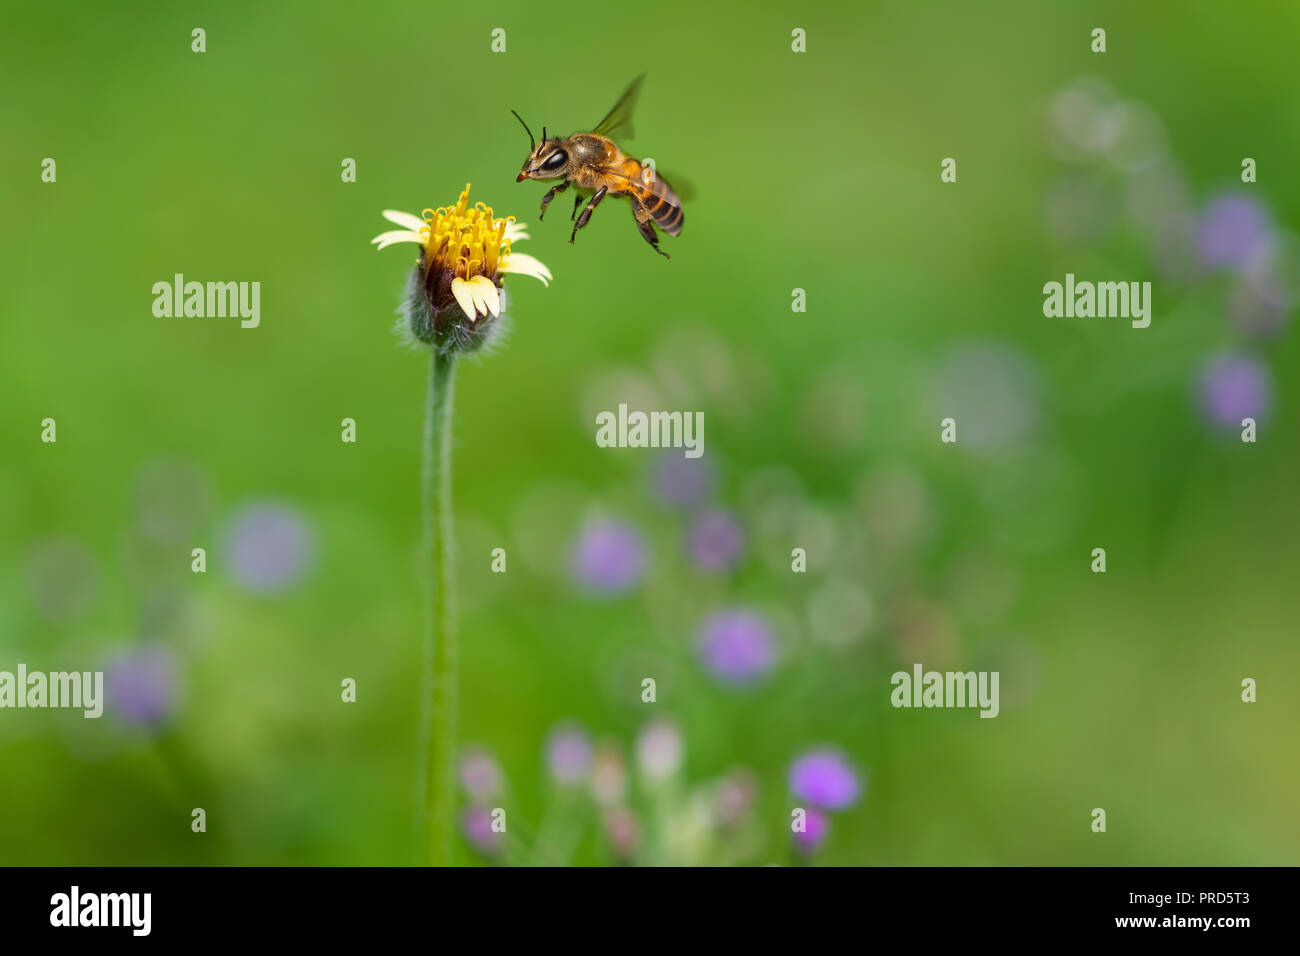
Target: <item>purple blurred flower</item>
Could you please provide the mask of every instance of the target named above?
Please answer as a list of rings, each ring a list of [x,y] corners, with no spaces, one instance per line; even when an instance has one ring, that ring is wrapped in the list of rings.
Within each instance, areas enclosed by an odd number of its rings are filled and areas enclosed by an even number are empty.
[[[459,762],[460,782],[467,795],[476,801],[485,801],[493,799],[501,792],[504,776],[499,764],[491,753],[481,747],[469,747],[462,752]]]
[[[1239,428],[1243,418],[1249,417],[1258,419],[1269,411],[1273,388],[1271,375],[1261,363],[1247,356],[1238,354],[1221,354],[1207,363],[1200,380],[1200,399],[1204,413],[1213,424],[1229,428]]]
[[[470,806],[465,809],[462,815],[462,830],[468,842],[481,853],[492,856],[501,852],[504,841],[504,833],[494,831],[492,811],[484,806]]]
[[[796,848],[801,854],[810,854],[816,851],[824,841],[828,834],[830,826],[830,822],[827,815],[814,808],[805,808],[804,832],[794,831],[793,836]]]
[[[715,613],[706,620],[701,629],[699,649],[706,668],[717,678],[725,683],[739,685],[749,683],[767,674],[775,663],[776,643],[770,626],[763,617],[753,611],[732,609]]]
[[[694,563],[707,570],[722,570],[734,564],[739,558],[744,542],[744,534],[737,520],[729,512],[711,511],[700,515],[694,521],[688,535],[688,551]]]
[[[174,712],[177,693],[177,666],[173,653],[165,647],[154,645],[145,645],[123,652],[105,665],[106,708],[125,724],[141,728],[155,728],[163,724]]]
[[[647,564],[646,548],[641,534],[630,525],[613,521],[600,521],[587,525],[582,531],[574,548],[572,561],[574,574],[582,585],[592,591],[607,594],[618,594],[635,586],[644,575]]]
[[[225,547],[230,567],[235,579],[248,590],[263,594],[269,594],[284,590],[296,582],[306,569],[313,546],[310,528],[296,510],[282,504],[266,502],[245,506],[232,516],[225,529]]]
[[[1270,217],[1262,205],[1253,199],[1238,195],[1226,195],[1213,200],[1203,213],[1197,225],[1197,246],[1202,263],[1213,268],[1239,268],[1246,265],[1254,256],[1267,247],[1271,237]]]
[[[671,507],[687,507],[705,500],[711,493],[714,483],[713,468],[706,463],[704,458],[686,458],[679,452],[665,452],[658,460],[655,470],[654,483],[656,495],[662,503]]]
[[[552,779],[558,783],[567,785],[581,781],[587,774],[591,766],[593,750],[590,738],[586,730],[576,723],[568,722],[555,726],[548,736],[546,747],[547,766]]]
[[[789,788],[800,799],[823,809],[838,810],[852,805],[858,797],[862,788],[857,775],[846,759],[837,751],[827,748],[810,750],[794,761],[789,772]]]

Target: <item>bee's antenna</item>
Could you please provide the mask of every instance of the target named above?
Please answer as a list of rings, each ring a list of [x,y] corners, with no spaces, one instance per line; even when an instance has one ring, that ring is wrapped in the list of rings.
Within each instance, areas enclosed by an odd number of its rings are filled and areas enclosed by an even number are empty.
[[[545,125],[543,128],[543,141],[545,142],[547,139],[547,133]]]
[[[519,115],[518,113],[511,109],[512,114],[517,118],[528,134],[530,138],[530,150],[535,149],[536,144],[533,135],[527,125]],[[544,133],[544,140],[545,138],[545,131]]]

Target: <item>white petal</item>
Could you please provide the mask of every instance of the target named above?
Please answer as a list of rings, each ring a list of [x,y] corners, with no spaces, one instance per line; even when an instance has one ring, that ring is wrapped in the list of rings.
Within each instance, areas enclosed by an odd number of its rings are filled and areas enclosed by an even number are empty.
[[[412,214],[395,210],[384,210],[382,214],[389,221],[412,231],[418,232],[420,228],[428,224],[424,219]]]
[[[512,241],[517,241],[529,238],[526,228],[526,224],[517,222],[513,222],[507,221],[504,237]]]
[[[382,249],[394,244],[405,242],[414,242],[421,245],[425,245],[425,237],[415,232],[404,230],[394,230],[379,234],[371,240],[371,244],[378,244],[378,248]]]
[[[476,317],[480,314],[487,315],[489,310],[487,308],[485,295],[480,281],[483,277],[477,276],[467,280],[469,293],[474,303]]]
[[[552,275],[548,268],[533,256],[526,254],[513,252],[501,261],[499,268],[501,272],[529,275],[542,281],[544,285],[548,285]]]
[[[466,317],[475,318],[477,314],[476,306],[471,293],[471,286],[465,279],[457,277],[452,280],[451,289],[452,293]]]
[[[470,282],[471,288],[476,304],[481,304],[485,312],[489,312],[494,316],[500,316],[500,302],[497,288],[491,280],[484,276],[475,276]]]

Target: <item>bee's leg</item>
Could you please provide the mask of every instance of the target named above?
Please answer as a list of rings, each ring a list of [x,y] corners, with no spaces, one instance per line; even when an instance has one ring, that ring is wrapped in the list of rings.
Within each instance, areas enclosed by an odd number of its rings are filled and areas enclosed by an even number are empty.
[[[539,221],[542,221],[547,207],[557,194],[563,192],[569,185],[569,181],[565,180],[550,189],[544,196],[541,203],[541,210],[539,214]]]
[[[576,232],[586,225],[594,209],[603,199],[607,192],[608,186],[601,186],[594,194],[577,220],[572,230],[570,242],[573,243],[576,237]]]
[[[667,258],[672,258],[669,254],[660,249],[658,245],[658,238],[648,209],[636,203],[633,209],[638,228],[641,234],[657,253]]]
[[[582,203],[583,198],[581,193],[575,193],[575,198],[573,211],[571,215],[571,222],[575,219],[578,213],[578,210]]]

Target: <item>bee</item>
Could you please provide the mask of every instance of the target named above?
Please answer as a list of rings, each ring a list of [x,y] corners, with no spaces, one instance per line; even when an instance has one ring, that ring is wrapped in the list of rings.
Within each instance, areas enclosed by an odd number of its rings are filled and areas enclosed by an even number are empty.
[[[530,129],[516,111],[512,111],[530,137],[530,152],[516,181],[561,179],[542,198],[540,220],[553,199],[572,185],[575,189],[575,201],[571,220],[576,220],[570,238],[572,245],[578,230],[586,226],[595,208],[608,196],[625,197],[629,200],[639,232],[657,253],[670,259],[670,255],[659,248],[655,227],[674,237],[680,233],[683,222],[682,202],[678,194],[654,168],[625,154],[614,141],[613,136],[632,138],[632,115],[643,78],[644,73],[633,81],[612,109],[591,132],[577,132],[565,138],[549,138],[544,126],[541,143],[536,142]]]

